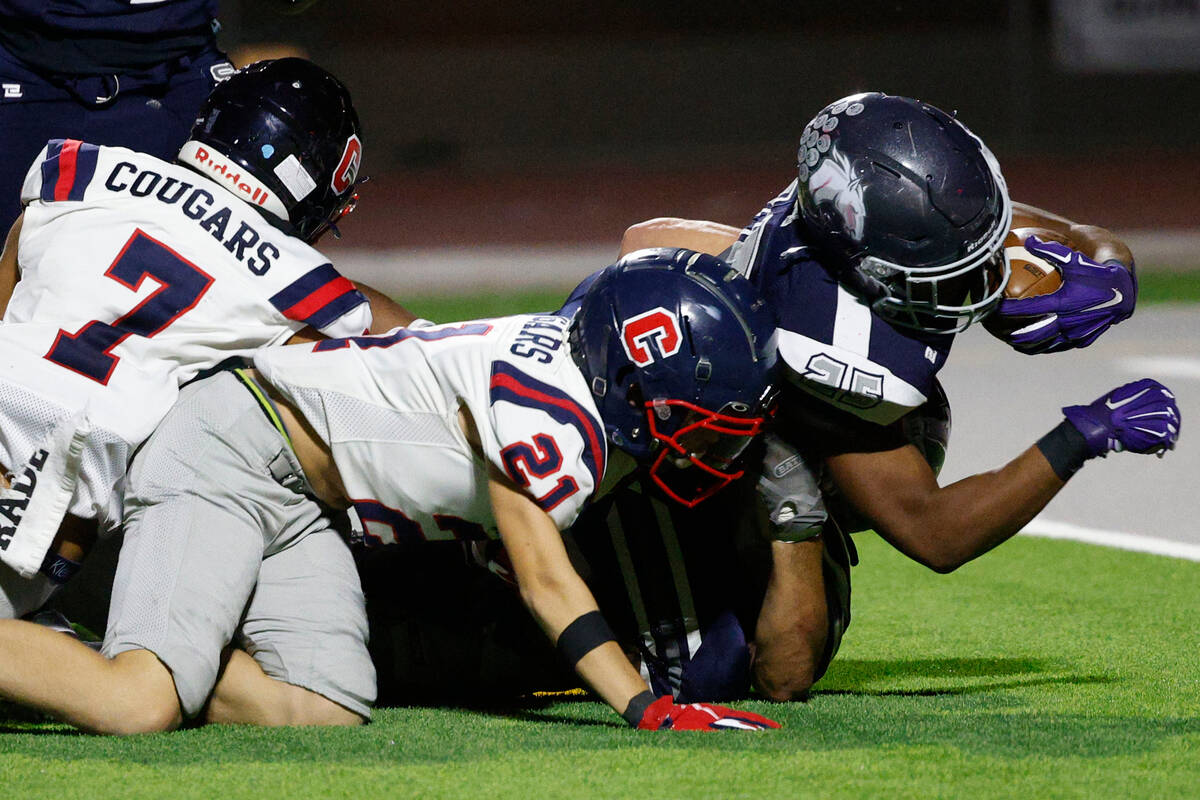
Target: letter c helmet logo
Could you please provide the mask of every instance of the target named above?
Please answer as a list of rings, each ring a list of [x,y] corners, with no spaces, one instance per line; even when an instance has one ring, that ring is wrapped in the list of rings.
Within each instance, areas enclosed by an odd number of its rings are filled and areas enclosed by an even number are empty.
[[[351,135],[347,141],[339,163],[333,174],[331,186],[336,194],[341,195],[353,186],[358,173],[361,162],[362,145],[357,135]]]
[[[679,352],[682,342],[682,336],[678,318],[674,313],[661,306],[633,317],[625,321],[621,331],[621,340],[626,353],[635,365],[644,367],[657,360],[663,360]]]

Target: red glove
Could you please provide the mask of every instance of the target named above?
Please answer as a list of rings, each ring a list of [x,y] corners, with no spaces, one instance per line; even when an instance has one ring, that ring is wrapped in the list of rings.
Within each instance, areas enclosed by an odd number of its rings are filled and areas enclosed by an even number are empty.
[[[641,730],[756,730],[780,727],[779,723],[757,714],[705,703],[695,703],[683,705],[674,704],[672,696],[667,695],[659,698],[646,709],[637,727]]]

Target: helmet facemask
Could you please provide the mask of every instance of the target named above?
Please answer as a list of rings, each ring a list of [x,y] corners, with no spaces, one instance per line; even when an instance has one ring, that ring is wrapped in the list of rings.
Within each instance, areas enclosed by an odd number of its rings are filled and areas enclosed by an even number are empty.
[[[949,264],[927,267],[910,267],[885,261],[873,256],[862,256],[856,270],[887,288],[888,294],[872,301],[872,307],[881,317],[897,325],[932,332],[957,333],[987,316],[1001,300],[1010,275],[1010,267],[1000,247],[1011,226],[1012,208],[1005,194],[1004,210],[987,241],[972,254]]]
[[[645,404],[649,432],[660,450],[647,471],[654,483],[673,500],[689,508],[697,505],[745,474],[738,464],[740,457],[756,436],[762,433],[768,415],[761,410],[770,406],[765,401],[757,411],[742,403],[729,403],[720,411],[715,412],[685,401],[658,398]]]
[[[603,421],[608,442],[633,458],[669,498],[691,508],[742,475],[736,459],[763,426],[777,366],[774,316],[749,281],[717,258],[674,247],[633,252],[600,274],[587,290],[568,336],[572,354],[584,377]]]

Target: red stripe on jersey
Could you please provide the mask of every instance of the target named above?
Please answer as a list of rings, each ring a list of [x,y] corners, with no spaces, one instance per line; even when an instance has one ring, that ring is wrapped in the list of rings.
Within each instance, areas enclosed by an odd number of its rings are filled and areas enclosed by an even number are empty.
[[[74,183],[76,174],[76,161],[78,152],[82,142],[78,140],[65,140],[58,157],[58,178],[55,185],[54,196],[55,201],[65,201],[69,199],[69,195]]]
[[[604,444],[598,437],[590,416],[577,404],[564,397],[557,397],[522,384],[512,376],[507,374],[493,374],[489,388],[503,387],[520,396],[527,397],[539,403],[556,407],[568,413],[579,422],[575,427],[583,433],[597,469],[593,491],[598,489],[605,470]]]
[[[317,289],[290,307],[282,311],[283,315],[288,318],[300,321],[305,321],[330,302],[346,293],[356,291],[355,285],[348,279],[343,276],[339,276]]]

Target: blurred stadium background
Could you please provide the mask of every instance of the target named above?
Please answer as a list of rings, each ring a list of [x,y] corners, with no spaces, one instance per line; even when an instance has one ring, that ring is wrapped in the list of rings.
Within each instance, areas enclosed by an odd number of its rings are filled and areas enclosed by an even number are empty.
[[[825,102],[856,91],[877,90],[919,97],[958,114],[999,156],[1014,197],[1123,234],[1144,271],[1200,269],[1200,8],[1194,0],[858,0],[848,3],[755,2],[625,0],[420,3],[325,0],[301,16],[281,16],[275,3],[224,0],[222,44],[240,60],[273,53],[263,42],[288,43],[343,77],[353,91],[365,129],[365,171],[372,176],[340,242],[321,243],[345,272],[401,296],[537,287],[564,288],[612,259],[626,225],[665,214],[743,224],[792,178],[797,133]],[[1176,389],[1185,419],[1200,420],[1200,308],[1147,306],[1088,352],[1027,360],[976,331],[963,336],[943,377],[955,406],[955,434],[944,476],[950,479],[1003,464],[1053,424],[1061,405],[1086,401],[1127,380],[1151,374]],[[1061,530],[1061,523],[1200,544],[1200,495],[1186,487],[1200,472],[1200,452],[1186,430],[1181,449],[1163,462],[1117,456],[1084,471],[1047,510],[1042,530]]]
[[[683,5],[649,0],[523,0],[517,3],[326,0],[300,16],[282,16],[259,0],[224,0],[221,41],[227,50],[251,53],[264,42],[289,42],[346,80],[356,99],[366,131],[365,167],[375,181],[364,188],[360,212],[345,225],[346,239],[330,250],[395,250],[397,268],[384,278],[395,290],[435,286],[441,271],[420,268],[430,248],[465,248],[438,265],[459,267],[445,285],[511,285],[512,281],[554,282],[554,249],[545,263],[531,247],[591,246],[605,259],[628,223],[656,215],[699,216],[741,225],[791,179],[796,133],[825,102],[856,91],[878,90],[915,96],[958,113],[999,155],[1015,197],[1128,234],[1143,264],[1194,265],[1200,245],[1200,90],[1200,12],[1195,2],[1168,0],[871,0],[818,4],[763,0],[752,4],[703,0]],[[485,269],[462,268],[460,257],[492,250]],[[514,246],[533,256],[533,267],[509,256]]]

